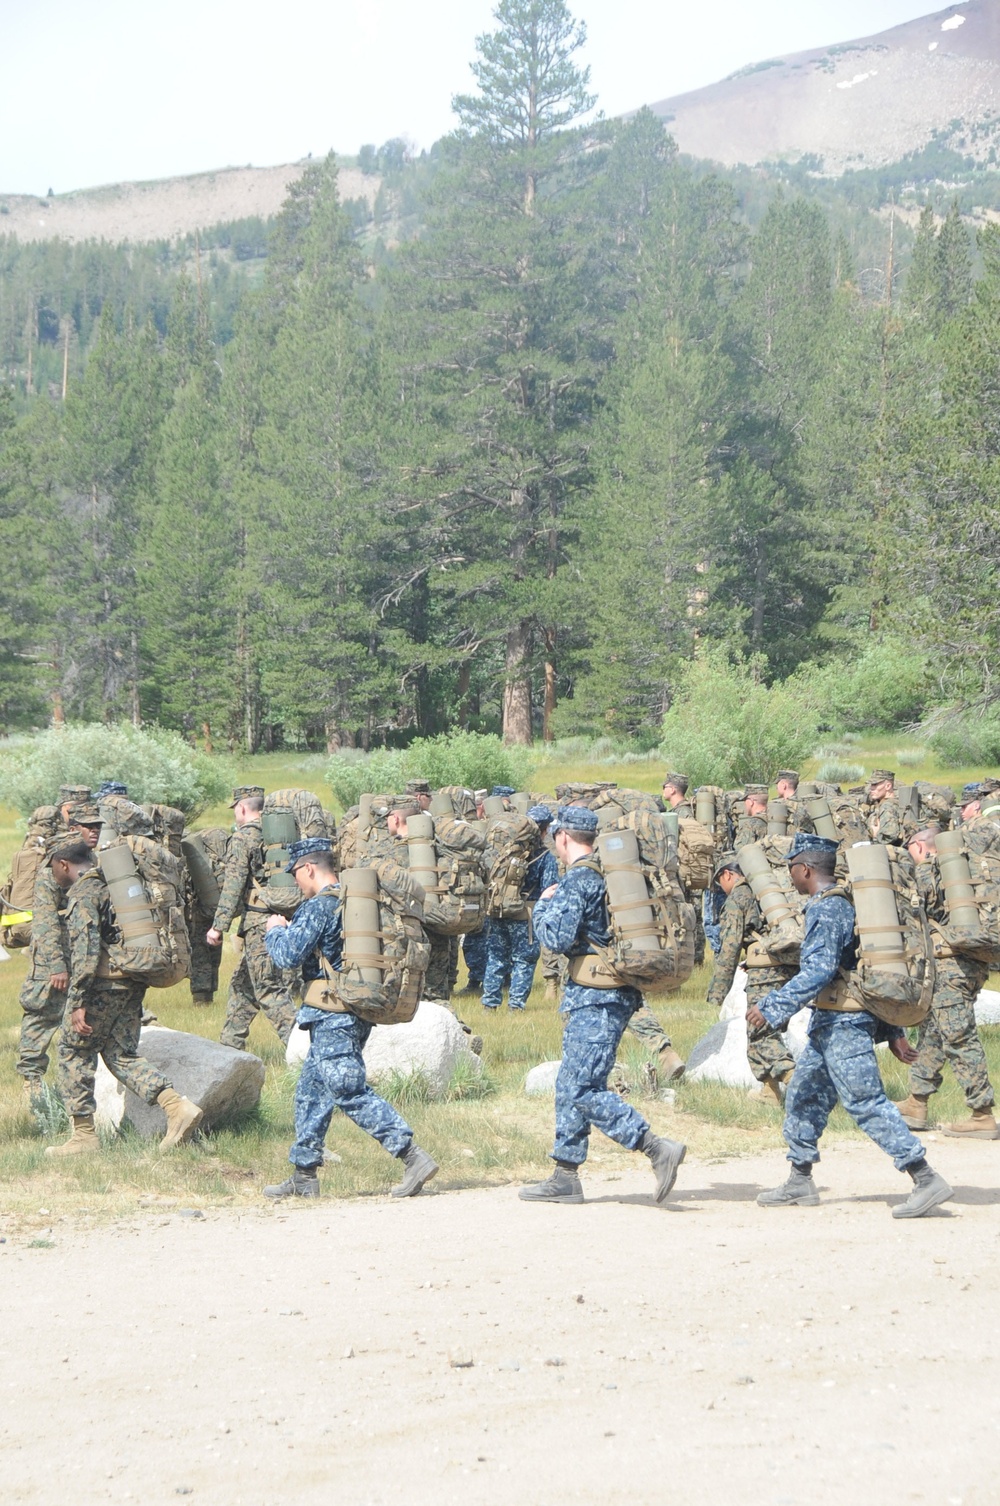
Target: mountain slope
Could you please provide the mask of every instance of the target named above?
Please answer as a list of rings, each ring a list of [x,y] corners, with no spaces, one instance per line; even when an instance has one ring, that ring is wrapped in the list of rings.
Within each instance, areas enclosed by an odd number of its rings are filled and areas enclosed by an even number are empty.
[[[22,195],[0,194],[0,234],[16,235],[20,241],[39,241],[58,237],[71,242],[94,239],[118,243],[170,240],[216,224],[257,216],[266,219],[279,211],[290,184],[303,175],[305,161],[266,168],[233,168],[150,182],[124,183],[76,191],[46,199]],[[365,175],[356,169],[340,169],[341,198],[364,198],[373,203],[381,180],[375,175]]]
[[[982,161],[994,161],[989,152],[1000,147],[1000,0],[971,0],[871,37],[755,64],[721,83],[652,104],[685,153],[731,165],[815,156],[827,174],[894,163],[936,139]]]

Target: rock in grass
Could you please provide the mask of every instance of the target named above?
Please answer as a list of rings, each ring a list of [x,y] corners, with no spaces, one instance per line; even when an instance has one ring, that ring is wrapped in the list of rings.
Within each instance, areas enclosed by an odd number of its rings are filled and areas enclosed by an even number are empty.
[[[176,1091],[204,1109],[203,1128],[212,1128],[242,1117],[257,1106],[265,1077],[264,1063],[251,1052],[241,1052],[202,1037],[157,1026],[147,1026],[140,1032],[139,1053],[158,1069]],[[166,1130],[166,1116],[158,1104],[149,1105],[121,1085],[99,1059],[96,1081],[97,1128],[116,1131],[127,1123],[145,1138],[161,1138]]]
[[[548,1061],[540,1064],[531,1069],[526,1075],[524,1089],[528,1096],[540,1096],[554,1094],[557,1074],[561,1065],[561,1061]]]
[[[708,1031],[694,1047],[688,1058],[685,1082],[714,1081],[725,1085],[750,1089],[758,1086],[750,1069],[747,1057],[747,1029],[744,1015],[721,1020]],[[801,1010],[793,1017],[785,1034],[785,1041],[796,1060],[804,1046],[811,1010]]]
[[[442,1097],[446,1092],[456,1065],[461,1060],[476,1077],[482,1073],[481,1059],[468,1047],[470,1038],[450,1010],[441,1005],[426,1001],[419,1005],[413,1020],[405,1024],[375,1027],[372,1031],[363,1053],[369,1079],[374,1082],[381,1077],[404,1077],[418,1074],[427,1081],[431,1097]],[[309,1033],[297,1026],[291,1034],[286,1050],[286,1060],[290,1065],[304,1061],[310,1045]]]
[[[975,1003],[975,1016],[977,1025],[1000,1025],[1000,992],[984,989],[979,994]]]

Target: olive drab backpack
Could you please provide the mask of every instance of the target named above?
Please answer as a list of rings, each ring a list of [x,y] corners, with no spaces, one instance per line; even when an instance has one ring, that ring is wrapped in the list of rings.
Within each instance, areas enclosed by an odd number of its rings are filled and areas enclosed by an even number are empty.
[[[933,822],[945,829],[952,824],[952,813],[955,802],[955,791],[950,787],[934,784],[927,781],[916,781],[913,786],[919,803],[918,818],[923,827]]]
[[[180,809],[162,804],[148,804],[141,807],[150,818],[153,839],[170,850],[178,858],[182,857],[181,846],[185,822],[184,814]]]
[[[572,804],[592,808],[599,797],[609,791],[617,790],[617,784],[612,781],[596,782],[573,782],[557,784],[555,792],[559,804]]]
[[[794,889],[786,859],[794,838],[768,836],[738,851],[744,876],[758,903],[762,918],[762,926],[747,949],[746,962],[747,967],[770,967],[796,964],[804,934],[804,916],[805,898]],[[755,872],[749,855],[758,853],[767,859],[767,871]]]
[[[103,942],[97,976],[130,978],[152,987],[169,988],[190,975],[190,941],[184,915],[185,869],[169,850],[146,835],[116,836],[98,848],[97,859],[110,893],[117,938],[109,943]],[[96,868],[83,873],[77,884],[96,881]],[[74,902],[72,890],[67,914]]]
[[[614,811],[616,816],[626,814],[635,810],[645,810],[654,814],[660,814],[660,805],[655,796],[647,792],[635,789],[614,787],[602,789],[593,800],[591,807],[596,813],[605,810]]]
[[[886,882],[869,879],[852,884],[850,879],[841,880],[823,896],[840,892],[851,901],[855,911],[855,938],[859,956],[855,968],[841,971],[835,983],[827,987],[848,998],[885,1023],[906,1028],[917,1025],[929,1014],[935,979],[934,942],[915,874],[914,864],[905,849],[882,844],[868,844],[887,856],[890,876]],[[865,934],[885,927],[870,924],[858,911],[868,892],[887,885],[894,891],[898,926],[902,937],[905,971],[887,971],[880,953],[865,955]]]
[[[436,887],[425,895],[424,918],[427,928],[441,935],[458,936],[479,930],[486,915],[487,888],[483,875],[486,841],[485,836],[469,821],[444,817],[434,819],[434,843],[437,855],[438,881]]]
[[[222,828],[209,828],[183,834],[181,845],[183,858],[187,866],[193,900],[204,915],[214,917],[223,889],[230,832]]]
[[[309,790],[287,788],[268,793],[265,797],[261,820],[263,847],[262,869],[257,876],[252,898],[253,904],[277,914],[293,915],[303,898],[293,876],[287,873],[288,850],[292,843],[306,837],[328,838],[329,832],[326,817],[319,798]]]
[[[827,800],[839,840],[846,848],[871,839],[866,819],[857,800],[840,792],[834,786],[825,786],[823,798]]]
[[[341,971],[334,970],[325,958],[319,957],[325,977],[307,986],[305,1003],[334,1012],[350,1013],[371,1024],[405,1024],[414,1018],[423,990],[424,976],[430,960],[430,946],[423,923],[424,891],[407,869],[385,860],[361,857],[357,865],[343,876],[341,892],[344,946]],[[364,886],[370,893],[354,898],[355,875],[365,875],[365,869],[375,876],[375,883]]]
[[[936,955],[943,957],[954,955],[987,964],[992,969],[1000,966],[1000,854],[996,851],[977,852],[963,842],[962,851],[968,863],[978,923],[970,927],[958,925],[952,921],[941,927],[932,922],[936,943]]]
[[[678,869],[682,884],[688,893],[704,891],[711,886],[716,854],[716,845],[712,832],[695,818],[681,817],[678,823]]]
[[[15,949],[29,946],[31,938],[31,915],[33,908],[36,877],[52,840],[58,835],[62,825],[60,811],[56,806],[44,806],[35,809],[29,818],[27,832],[21,847],[14,856],[10,873],[0,892],[0,905],[3,913],[0,917],[0,941],[6,948]]]
[[[514,811],[492,818],[487,827],[485,860],[487,873],[486,894],[486,909],[490,919],[527,920],[530,913],[524,890],[530,864],[542,847],[540,830],[533,820]]]

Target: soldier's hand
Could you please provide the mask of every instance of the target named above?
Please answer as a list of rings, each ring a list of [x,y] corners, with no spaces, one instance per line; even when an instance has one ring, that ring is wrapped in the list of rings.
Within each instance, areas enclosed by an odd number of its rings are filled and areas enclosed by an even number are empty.
[[[75,1032],[84,1037],[88,1037],[92,1035],[93,1031],[86,1021],[85,1007],[80,1007],[73,1011],[71,1015],[71,1025]]]
[[[215,947],[222,945],[222,932],[212,926],[206,934],[206,941],[209,946]]]
[[[288,926],[288,921],[286,917],[276,914],[272,914],[267,920],[265,929],[268,932],[276,928],[284,928]]]
[[[766,1029],[768,1022],[757,1006],[751,1006],[747,1011],[746,1017],[748,1026],[753,1031]]]
[[[552,884],[545,889],[541,894],[540,899],[547,900],[551,898],[556,893],[558,885]]]
[[[69,976],[68,972],[64,971],[50,975],[49,986],[52,990],[64,991],[68,988]]]
[[[898,1060],[907,1065],[911,1065],[918,1060],[918,1052],[910,1043],[906,1036],[902,1036],[889,1040],[888,1045],[890,1051]]]

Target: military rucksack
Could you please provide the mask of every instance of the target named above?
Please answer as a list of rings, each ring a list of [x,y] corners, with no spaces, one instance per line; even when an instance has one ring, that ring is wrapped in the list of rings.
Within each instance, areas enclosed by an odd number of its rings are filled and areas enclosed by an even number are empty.
[[[610,781],[597,781],[595,782],[570,782],[558,784],[555,790],[556,797],[560,804],[572,804],[592,808],[599,797],[606,792],[618,789],[617,783]]]
[[[222,893],[230,833],[222,828],[208,828],[184,834],[181,844],[182,855],[187,867],[193,895],[198,907],[205,915],[214,916]]]
[[[0,919],[0,943],[11,950],[29,946],[31,938],[31,916],[33,909],[36,877],[47,852],[62,829],[60,810],[54,806],[44,806],[35,809],[29,818],[27,832],[21,847],[13,858],[10,873],[0,892],[0,905],[5,919]]]
[[[763,923],[761,930],[747,949],[746,960],[749,967],[794,965],[797,961],[804,933],[804,896],[799,895],[792,884],[787,858],[794,838],[769,836],[738,850],[742,870],[760,909]],[[767,862],[767,870],[762,869],[758,855]]]
[[[361,858],[357,866],[343,875],[341,886],[344,952],[341,971],[334,970],[324,957],[320,959],[325,977],[307,986],[304,1003],[336,1012],[348,1012],[372,1024],[403,1024],[413,1019],[422,995],[424,977],[430,958],[430,946],[423,923],[424,890],[406,869],[382,859]],[[355,930],[355,888],[372,887],[371,897],[359,895],[361,912],[370,908],[372,914]],[[373,887],[363,876],[367,871],[376,877]]]
[[[288,852],[292,843],[305,837],[328,838],[329,834],[326,818],[319,798],[309,790],[288,788],[271,792],[265,797],[261,820],[263,848],[262,868],[257,877],[252,900],[253,906],[288,916],[293,914],[301,902],[302,896],[293,876],[287,872]]]
[[[162,804],[146,804],[142,808],[150,818],[152,836],[155,841],[166,847],[178,858],[182,857],[181,846],[185,822],[184,814],[180,809]]]
[[[443,817],[434,820],[434,841],[437,857],[437,886],[425,894],[424,921],[428,929],[445,936],[463,935],[480,929],[486,914],[486,885],[483,874],[486,842],[484,835],[468,821]]]
[[[487,869],[486,896],[486,910],[490,918],[501,920],[527,920],[530,914],[524,891],[530,865],[541,849],[540,830],[533,820],[514,811],[492,818],[487,827],[485,861]]]
[[[631,823],[649,815],[640,811],[627,814],[620,822],[599,835],[593,854],[573,866],[587,866],[605,879],[609,942],[586,956],[570,958],[569,975],[572,981],[591,987],[600,988],[629,986],[652,996],[673,993],[684,984],[693,972],[696,924],[695,910],[685,899],[674,870],[649,864],[643,856],[657,850],[650,830],[642,842]]]
[[[906,850],[889,845],[867,843],[848,850],[847,861],[853,867],[868,854],[884,854],[888,864],[888,877],[841,880],[823,896],[840,893],[849,899],[855,912],[856,967],[841,971],[831,988],[835,997],[845,995],[884,1023],[905,1028],[919,1024],[929,1013],[935,981],[934,947],[931,931],[916,880],[914,865]],[[866,911],[876,892],[891,889],[894,895],[897,926],[876,922],[871,915],[859,915],[859,906]],[[871,950],[870,941],[878,934],[901,934],[904,971],[887,968],[890,954]]]
[[[617,815],[623,815],[635,810],[645,810],[654,814],[659,814],[661,809],[656,797],[647,792],[635,789],[614,787],[603,789],[594,797],[591,808],[597,812],[604,810],[614,810]]]
[[[833,787],[827,786],[825,795],[837,833],[838,840],[846,847],[870,840],[870,834],[866,820],[857,802],[848,796],[834,791]]]
[[[952,917],[944,926],[931,922],[932,930],[940,944],[936,948],[938,956],[957,955],[987,964],[992,968],[1000,966],[1000,851],[977,852],[962,840],[961,853],[967,862],[976,911],[976,925],[959,925]],[[943,871],[942,880],[947,903],[950,886]],[[953,838],[962,835],[962,827],[958,829]],[[939,857],[939,863],[947,860]]]
[[[710,830],[694,818],[684,817],[679,819],[678,856],[678,867],[681,880],[687,893],[704,891],[711,886],[716,852],[715,840]]]
[[[147,836],[127,834],[102,843],[97,852],[98,863],[109,890],[117,937],[112,941],[103,940],[98,976],[131,978],[153,987],[172,987],[190,974],[190,942],[184,915],[184,891],[185,871],[181,862],[168,849]],[[77,885],[96,882],[97,869],[90,869],[81,875]],[[73,907],[73,890],[67,912]]]
[[[916,781],[913,787],[917,795],[919,804],[918,813],[921,827],[935,822],[943,828],[949,827],[952,823],[952,814],[955,802],[955,794],[951,787],[933,784],[926,781]]]

